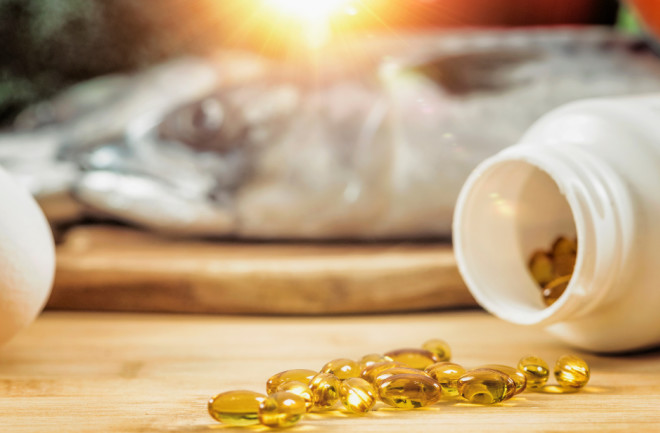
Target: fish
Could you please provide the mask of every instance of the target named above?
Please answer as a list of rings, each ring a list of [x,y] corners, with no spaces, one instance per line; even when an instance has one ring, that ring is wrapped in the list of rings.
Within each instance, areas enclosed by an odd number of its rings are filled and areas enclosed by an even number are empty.
[[[516,142],[533,122],[551,109],[578,99],[660,91],[660,59],[639,39],[601,27],[532,29],[432,31],[343,41],[289,61],[236,51],[221,51],[210,56],[176,59],[138,73],[97,78],[24,112],[12,131],[0,134],[0,163],[30,189],[39,202],[58,202],[52,197],[63,197],[80,208],[78,212],[61,212],[51,221],[69,224],[77,219],[110,219],[171,235],[221,238],[315,240],[446,239],[450,234],[454,204],[464,180],[479,162]]]

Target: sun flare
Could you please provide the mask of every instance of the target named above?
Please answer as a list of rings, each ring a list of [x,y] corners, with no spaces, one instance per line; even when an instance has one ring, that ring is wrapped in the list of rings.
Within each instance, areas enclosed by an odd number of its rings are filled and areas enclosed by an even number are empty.
[[[333,15],[340,12],[344,9],[352,10],[350,4],[351,0],[264,0],[267,5],[275,12],[283,14],[303,20],[310,21],[327,21]]]
[[[261,0],[276,20],[291,23],[288,32],[294,34],[296,33],[306,46],[317,49],[324,45],[331,39],[333,23],[337,23],[338,20],[356,15],[358,11],[355,0]]]

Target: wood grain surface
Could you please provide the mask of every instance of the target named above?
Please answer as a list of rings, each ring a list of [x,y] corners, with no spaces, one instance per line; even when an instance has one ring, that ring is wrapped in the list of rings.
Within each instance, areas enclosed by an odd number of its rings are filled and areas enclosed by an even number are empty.
[[[0,431],[10,433],[163,432],[264,431],[260,428],[242,429],[225,428],[208,417],[205,401],[215,393],[235,389],[263,390],[267,378],[272,374],[290,368],[319,368],[328,360],[339,357],[356,358],[366,353],[418,345],[432,336],[446,339],[453,348],[453,360],[468,367],[489,363],[515,364],[522,355],[534,352],[552,364],[559,355],[575,352],[537,329],[513,326],[478,311],[416,314],[321,317],[266,317],[166,315],[107,313],[46,312],[35,324],[0,350]],[[660,351],[612,357],[581,354],[592,367],[592,378],[585,390],[575,394],[524,393],[503,404],[489,407],[445,401],[424,410],[394,411],[379,403],[374,412],[364,416],[350,416],[340,411],[306,416],[291,432],[440,432],[621,431],[648,432],[660,430]]]
[[[114,227],[82,226],[69,231],[58,247],[56,281],[48,307],[56,309],[129,311],[299,314],[411,311],[475,305],[457,270],[451,247],[447,244],[419,243],[329,244],[289,243],[237,243],[167,239],[135,230]]]

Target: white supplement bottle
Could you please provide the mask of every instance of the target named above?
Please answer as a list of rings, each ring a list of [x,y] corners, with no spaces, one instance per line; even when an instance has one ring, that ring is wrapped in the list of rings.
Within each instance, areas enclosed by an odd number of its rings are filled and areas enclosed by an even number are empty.
[[[612,99],[596,99],[572,103],[551,112],[536,122],[517,144],[484,161],[470,175],[459,196],[454,214],[453,243],[459,269],[475,299],[490,312],[513,323],[543,327],[570,345],[598,352],[620,352],[660,346],[660,94]],[[558,300],[548,307],[543,302],[540,289],[527,268],[533,251],[546,249],[560,236],[577,237],[577,258],[570,282]]]

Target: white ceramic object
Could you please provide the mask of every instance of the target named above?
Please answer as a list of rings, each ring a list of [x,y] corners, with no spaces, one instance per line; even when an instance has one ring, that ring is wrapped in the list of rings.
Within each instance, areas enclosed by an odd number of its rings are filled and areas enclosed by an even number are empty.
[[[469,288],[479,303],[495,315],[514,323],[546,327],[552,333],[574,346],[600,352],[619,352],[660,345],[660,95],[593,100],[573,103],[549,113],[534,124],[517,144],[481,163],[471,175],[460,193],[454,217],[453,242],[459,268]],[[576,266],[568,287],[556,302],[547,308],[542,301],[539,288],[526,267],[533,250],[547,249],[559,235],[577,236],[578,248]]]
[[[4,170],[0,169],[0,344],[4,343],[32,322],[43,308],[50,293],[55,269],[55,254],[53,238],[48,224],[41,210],[28,191],[14,181]]]

